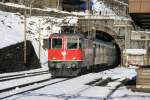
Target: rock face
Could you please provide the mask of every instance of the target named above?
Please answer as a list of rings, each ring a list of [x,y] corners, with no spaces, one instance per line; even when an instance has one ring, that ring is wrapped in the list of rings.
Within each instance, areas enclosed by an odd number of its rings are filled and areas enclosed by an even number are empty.
[[[25,42],[27,43],[27,47],[26,52],[27,52],[26,56],[27,62],[28,63],[24,64],[24,42],[18,43],[14,45],[13,45],[0,49],[0,73],[5,73],[12,72],[23,71],[33,69],[40,68],[41,66],[38,58],[30,41]]]

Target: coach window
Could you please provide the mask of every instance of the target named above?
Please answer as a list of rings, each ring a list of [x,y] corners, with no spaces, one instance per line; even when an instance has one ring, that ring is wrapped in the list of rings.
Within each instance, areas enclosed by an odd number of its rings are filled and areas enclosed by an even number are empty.
[[[61,49],[62,47],[62,39],[60,38],[53,38],[52,41],[52,48],[55,49]]]
[[[77,39],[75,38],[68,38],[67,43],[67,48],[70,49],[77,49],[78,45],[77,44]]]

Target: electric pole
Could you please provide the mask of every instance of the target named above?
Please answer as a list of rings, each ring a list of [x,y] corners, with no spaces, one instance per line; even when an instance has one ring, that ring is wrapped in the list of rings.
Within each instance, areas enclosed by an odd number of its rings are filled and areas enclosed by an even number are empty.
[[[24,16],[24,63],[26,66],[27,61],[26,63],[26,17],[27,13],[26,8],[26,1],[25,3]]]

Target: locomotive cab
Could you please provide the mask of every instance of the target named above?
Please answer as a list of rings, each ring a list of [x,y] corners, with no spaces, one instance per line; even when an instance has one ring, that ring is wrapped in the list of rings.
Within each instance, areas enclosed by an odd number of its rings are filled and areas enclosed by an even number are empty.
[[[80,68],[78,67],[81,67],[84,56],[83,47],[83,40],[81,36],[73,34],[74,35],[57,34],[52,34],[49,39],[49,43],[48,58],[48,63],[50,70],[53,73],[51,74],[55,74],[54,76],[67,76],[69,75],[65,75],[66,73],[71,72],[68,74],[72,76],[76,76],[76,74],[78,74]],[[62,75],[63,71],[65,73]],[[58,74],[60,73],[62,74],[61,75]],[[68,72],[65,72],[66,71]],[[73,74],[70,74],[71,73]]]

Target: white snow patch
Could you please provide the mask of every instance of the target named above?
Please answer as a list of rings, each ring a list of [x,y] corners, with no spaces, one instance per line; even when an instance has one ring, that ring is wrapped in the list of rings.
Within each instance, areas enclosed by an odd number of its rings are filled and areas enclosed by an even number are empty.
[[[98,15],[107,16],[115,16],[117,15],[113,12],[115,11],[113,11],[105,5],[103,1],[95,0],[94,3],[93,8],[94,14]]]
[[[124,53],[137,55],[141,55],[146,54],[146,50],[144,49],[127,49],[123,51]]]
[[[22,20],[23,16],[19,15],[16,13],[16,14],[4,12],[0,11],[0,48],[2,48],[6,46],[8,46],[12,44],[14,44],[18,42],[20,42],[24,39],[23,35],[24,37],[23,31],[24,33],[24,29],[23,18]]]

